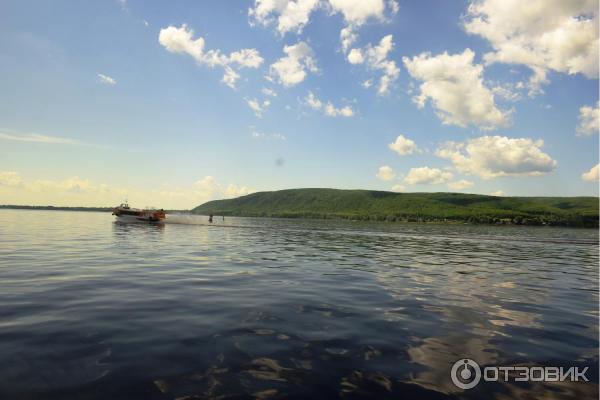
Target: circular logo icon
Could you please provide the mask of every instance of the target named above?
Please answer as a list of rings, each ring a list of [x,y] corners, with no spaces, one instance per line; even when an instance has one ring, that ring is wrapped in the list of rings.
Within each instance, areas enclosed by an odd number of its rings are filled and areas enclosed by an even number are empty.
[[[474,360],[468,359],[460,359],[453,364],[451,371],[451,379],[456,387],[466,390],[475,387],[481,379],[481,370],[478,364]]]

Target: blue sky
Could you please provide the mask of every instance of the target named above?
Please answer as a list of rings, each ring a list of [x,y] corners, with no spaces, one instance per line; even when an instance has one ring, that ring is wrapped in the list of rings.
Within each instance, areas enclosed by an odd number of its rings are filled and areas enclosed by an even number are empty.
[[[132,203],[170,208],[190,208],[209,199],[235,196],[255,191],[303,187],[357,188],[402,191],[451,191],[518,196],[559,195],[598,195],[598,1],[558,2],[462,1],[306,0],[254,1],[33,1],[2,1],[0,10],[0,203],[75,205],[110,205],[128,197]],[[355,38],[345,47],[340,33],[345,29]],[[240,78],[233,82],[222,82],[227,69]]]

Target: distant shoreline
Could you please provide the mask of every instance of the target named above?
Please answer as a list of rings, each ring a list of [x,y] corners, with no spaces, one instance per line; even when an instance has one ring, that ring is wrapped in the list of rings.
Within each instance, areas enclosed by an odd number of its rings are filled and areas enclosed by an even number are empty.
[[[18,205],[0,205],[0,209],[30,210],[35,210],[66,211],[96,212],[105,212],[112,211],[113,207],[87,207],[65,206],[40,206]],[[188,213],[188,210],[164,210],[168,212]]]
[[[569,228],[597,229],[597,226],[581,225],[540,224],[536,223],[532,224],[528,223],[515,223],[511,220],[481,223],[481,222],[459,220],[447,219],[413,219],[409,218],[403,219],[397,219],[393,221],[379,218],[349,218],[345,216],[327,215],[320,216],[310,215],[249,215],[226,213],[222,214],[229,217],[254,218],[270,218],[295,219],[328,220],[367,221],[373,222],[396,223],[424,224],[445,225],[481,225],[504,226],[545,226]],[[36,206],[14,205],[0,205],[0,209],[13,210],[52,211],[98,212],[108,212],[112,210],[112,207],[79,207],[57,206]],[[189,214],[199,216],[207,216],[210,214],[195,213],[185,210],[166,210],[167,213]]]
[[[107,211],[111,211],[113,207],[79,207],[57,206],[39,206],[17,205],[0,205],[0,209],[9,209],[32,210],[44,210],[67,211],[92,211],[96,212],[100,211],[104,212]]]

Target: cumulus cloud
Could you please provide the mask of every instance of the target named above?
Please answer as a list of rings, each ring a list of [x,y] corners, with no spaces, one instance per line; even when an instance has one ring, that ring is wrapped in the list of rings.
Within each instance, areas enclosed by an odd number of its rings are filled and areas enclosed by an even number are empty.
[[[354,48],[348,53],[347,60],[352,64],[362,64],[364,61],[364,57],[361,50],[362,49]]]
[[[543,140],[533,140],[529,138],[510,138],[502,136],[483,136],[463,142],[448,142],[437,150],[435,154],[439,157],[449,159],[457,170],[466,174],[479,176],[484,179],[488,179],[505,176],[539,175],[552,172],[558,163],[540,149],[544,144]]]
[[[294,45],[284,46],[283,50],[286,55],[278,60],[269,67],[269,78],[275,80],[286,87],[290,87],[296,85],[304,80],[308,71],[314,73],[318,72],[313,52],[308,44],[301,41]]]
[[[110,86],[115,85],[117,83],[115,79],[109,76],[104,74],[98,73],[97,76],[99,78],[99,82]]]
[[[23,181],[19,173],[18,173],[14,171],[0,171],[0,186],[2,186],[17,187],[22,185]]]
[[[600,128],[600,101],[597,102],[595,107],[591,106],[584,106],[580,108],[579,113],[579,123],[577,129],[578,135],[589,136],[598,133]]]
[[[464,127],[471,125],[488,130],[510,125],[510,112],[501,110],[496,106],[493,93],[483,82],[483,66],[474,63],[474,52],[466,48],[462,54],[450,55],[446,52],[433,57],[430,53],[423,53],[412,58],[403,57],[403,62],[412,77],[422,82],[419,95],[412,99],[422,109],[428,100],[431,102],[443,124]]]
[[[399,6],[396,0],[271,0],[255,0],[253,7],[249,8],[248,13],[250,25],[276,26],[277,32],[282,36],[289,32],[299,34],[310,21],[311,15],[316,10],[324,8],[330,11],[330,15],[341,14],[345,22],[345,27],[341,30],[340,35],[343,50],[345,53],[357,39],[357,29],[368,21],[372,20],[381,22],[385,21],[398,12]]]
[[[396,176],[396,175],[392,168],[388,166],[384,166],[380,167],[377,174],[376,175],[377,178],[384,181],[388,181],[393,180]]]
[[[259,52],[255,49],[243,49],[231,53],[227,55],[218,50],[205,50],[205,42],[204,38],[200,37],[193,39],[194,31],[184,24],[180,27],[171,26],[161,29],[159,35],[159,43],[163,46],[170,52],[178,54],[187,54],[194,58],[198,64],[207,66],[211,68],[219,66],[224,68],[224,75],[221,81],[233,89],[240,76],[235,69],[240,68],[258,68],[264,61]]]
[[[233,184],[223,185],[218,183],[213,176],[206,176],[196,181],[193,185],[193,190],[200,193],[203,197],[218,198],[228,198],[237,197],[249,194],[253,192],[253,190],[245,186],[240,186]]]
[[[332,117],[336,117],[340,116],[347,117],[351,117],[355,114],[354,113],[353,109],[349,106],[344,106],[340,108],[336,108],[331,102],[328,102],[325,106],[324,110],[326,115]]]
[[[245,186],[240,186],[233,184],[228,184],[222,192],[223,194],[223,198],[230,198],[244,196],[252,193],[255,191]]]
[[[418,148],[416,144],[413,140],[409,139],[402,135],[399,135],[394,142],[389,144],[388,147],[393,151],[397,153],[402,156],[412,154],[418,151]]]
[[[352,64],[366,64],[367,68],[374,71],[379,71],[383,74],[379,77],[378,94],[383,95],[388,93],[391,85],[399,76],[400,71],[394,60],[389,60],[388,56],[394,45],[393,40],[393,35],[390,34],[383,37],[377,46],[373,46],[369,44],[364,49],[354,48],[348,53],[347,59]]]
[[[304,102],[307,106],[315,110],[321,111],[326,115],[332,117],[352,117],[354,114],[354,110],[350,106],[336,107],[330,102],[324,103],[319,99],[310,91],[306,97],[305,96]]]
[[[351,26],[347,26],[340,31],[340,39],[342,47],[342,50],[345,52],[355,43],[358,37],[358,36],[355,32],[353,27]]]
[[[391,190],[394,192],[402,192],[406,189],[404,185],[399,184],[395,184],[397,185],[392,186]]]
[[[417,168],[411,168],[408,173],[404,178],[404,182],[410,185],[419,184],[438,184],[445,183],[449,181],[453,178],[453,174],[450,172],[442,170],[437,168],[423,167]]]
[[[582,174],[581,178],[586,181],[596,182],[596,184],[599,180],[600,164],[597,164],[588,171]]]
[[[490,193],[491,196],[496,196],[501,197],[506,196],[506,193],[504,191],[500,190],[497,190]]]
[[[510,83],[505,83],[494,86],[491,89],[492,93],[496,96],[506,101],[511,102],[515,102],[521,99],[521,94],[518,90],[522,88],[522,82],[517,82],[516,84]]]
[[[174,187],[163,185],[158,185],[152,188],[118,187],[92,181],[86,178],[75,176],[64,179],[24,180],[18,172],[12,171],[0,171],[0,197],[7,204],[53,205],[60,206],[109,206],[120,203],[127,198],[131,204],[141,207],[152,206],[168,209],[188,209],[210,200],[233,197],[248,194],[255,191],[247,186],[230,183],[226,184],[219,183],[213,176],[205,176],[192,184],[181,187]]]
[[[230,67],[226,66],[224,69],[224,74],[221,80],[221,82],[234,89],[237,81],[240,77],[240,74],[238,73]]]
[[[255,115],[259,118],[261,118],[263,114],[270,105],[271,104],[269,100],[265,100],[261,103],[260,101],[255,98],[251,98],[253,99],[245,99],[248,105],[253,111]]]
[[[329,0],[329,4],[334,12],[341,13],[348,24],[358,26],[364,24],[367,20],[371,18],[380,20],[384,20],[386,6],[384,0]]]
[[[466,180],[462,179],[464,180],[453,181],[455,182],[450,182],[446,185],[451,189],[456,190],[461,190],[474,186],[474,182]]]
[[[596,79],[598,75],[599,45],[598,30],[598,0],[565,1],[561,0],[530,0],[525,2],[517,0],[478,0],[472,2],[468,8],[464,23],[465,30],[469,33],[480,36],[489,41],[494,51],[486,54],[484,58],[487,63],[505,63],[526,65],[534,72],[529,82],[530,96],[541,92],[541,86],[548,81],[546,73],[550,70],[570,74],[580,73],[591,79]]]
[[[364,24],[369,20],[375,20],[381,22],[386,20],[386,15],[394,15],[399,11],[399,6],[395,0],[389,0],[387,3],[383,0],[329,0],[329,6],[332,12],[341,14],[346,22],[346,26],[340,31],[340,38],[343,50],[345,53],[357,39],[356,31],[360,26]]]
[[[304,100],[306,105],[316,110],[320,110],[322,108],[323,104],[310,90],[307,96],[306,96]]]
[[[278,33],[282,36],[288,32],[293,32],[300,33],[304,27],[309,21],[311,12],[319,7],[319,0],[255,0],[254,7],[248,9],[248,14],[251,25],[258,24],[265,26],[276,24]]]

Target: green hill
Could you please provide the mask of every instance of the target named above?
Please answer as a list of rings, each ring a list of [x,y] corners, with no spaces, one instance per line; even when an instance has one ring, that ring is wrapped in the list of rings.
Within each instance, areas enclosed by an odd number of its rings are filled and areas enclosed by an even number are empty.
[[[380,191],[323,189],[290,189],[270,192],[260,192],[232,199],[210,201],[193,209],[192,213],[238,216],[281,217],[296,218],[337,218],[363,220],[409,221],[433,222],[438,221],[449,221],[477,223],[505,223],[535,225],[555,225],[597,227],[599,213],[597,197],[502,197],[456,193],[400,193]]]

